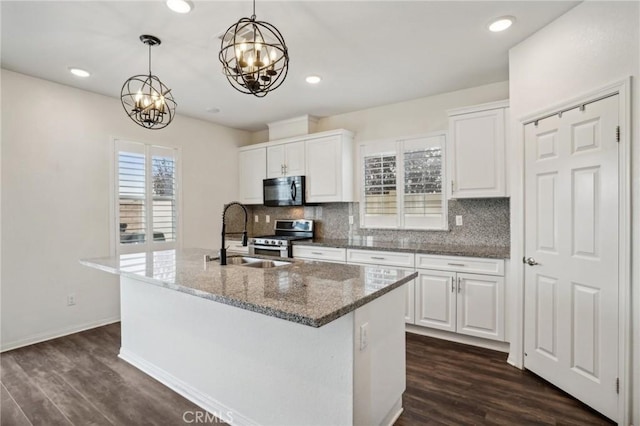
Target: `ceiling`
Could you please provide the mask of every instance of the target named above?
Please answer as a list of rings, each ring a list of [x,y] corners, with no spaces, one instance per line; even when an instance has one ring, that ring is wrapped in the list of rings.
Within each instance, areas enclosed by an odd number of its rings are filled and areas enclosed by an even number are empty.
[[[190,14],[180,15],[169,10],[162,0],[152,1],[1,1],[1,56],[3,68],[117,98],[125,80],[133,75],[147,73],[148,49],[137,38],[142,34],[153,34],[163,42],[152,50],[152,72],[172,89],[179,113],[235,128],[254,131],[266,128],[266,123],[308,114],[323,117],[501,81],[508,80],[508,49],[538,30],[576,5],[576,1],[290,1],[257,1],[256,18],[275,25],[283,34],[290,53],[289,74],[281,87],[262,98],[239,93],[226,81],[217,57],[220,46],[219,35],[240,18],[251,15],[252,5],[247,1],[196,1]],[[492,19],[504,15],[516,16],[517,21],[508,31],[492,34],[485,27]],[[76,66],[91,71],[91,78],[81,79],[70,74],[67,68]],[[324,79],[317,87],[306,84],[305,76],[318,74]],[[212,108],[220,109],[218,113],[208,112]]]

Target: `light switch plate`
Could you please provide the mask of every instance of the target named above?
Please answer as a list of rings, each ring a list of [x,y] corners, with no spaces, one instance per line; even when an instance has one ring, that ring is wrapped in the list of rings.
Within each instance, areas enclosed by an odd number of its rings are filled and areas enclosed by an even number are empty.
[[[462,226],[463,224],[463,220],[461,215],[456,215],[455,219],[456,221],[456,226]]]
[[[352,225],[354,224],[354,217],[355,216],[351,215],[349,217],[349,224]]]
[[[270,223],[270,215],[265,215],[265,221],[266,223]]]
[[[259,216],[257,215],[255,215],[254,218],[255,223],[258,223],[259,221]]]

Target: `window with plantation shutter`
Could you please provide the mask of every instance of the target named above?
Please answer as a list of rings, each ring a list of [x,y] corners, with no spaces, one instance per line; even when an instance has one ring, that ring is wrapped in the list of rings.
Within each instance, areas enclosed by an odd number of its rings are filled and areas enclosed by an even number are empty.
[[[447,229],[447,217],[446,198],[442,191],[445,173],[444,168],[444,155],[445,137],[444,132],[427,136],[397,140],[380,141],[360,144],[362,185],[361,192],[361,227],[366,228],[423,229]]]
[[[115,215],[117,232],[118,252],[127,253],[174,248],[178,237],[178,196],[179,188],[177,179],[178,159],[178,151],[172,148],[148,145],[127,141],[117,140],[115,145],[116,199],[116,210]]]

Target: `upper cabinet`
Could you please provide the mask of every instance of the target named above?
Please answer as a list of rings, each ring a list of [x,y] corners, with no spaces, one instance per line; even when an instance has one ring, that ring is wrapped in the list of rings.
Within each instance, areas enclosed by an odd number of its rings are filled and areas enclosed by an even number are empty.
[[[449,137],[447,145],[448,153],[449,182],[447,189],[449,198],[480,198],[503,197],[508,196],[506,176],[506,129],[508,113],[508,101],[502,101],[457,109],[448,111],[449,117]]]
[[[263,180],[267,177],[266,165],[267,151],[265,147],[246,147],[240,148],[239,155],[239,194],[238,201],[244,204],[263,204]]]
[[[285,176],[306,176],[306,203],[351,202],[354,196],[353,155],[353,133],[340,129],[318,133],[305,135],[243,147],[239,149],[239,201],[246,204],[263,204],[263,179]]]
[[[333,132],[326,132],[325,136],[305,140],[306,160],[306,202],[311,203],[338,202],[348,202],[353,201],[354,191],[353,166],[353,136],[350,132],[342,130]]]
[[[267,178],[273,178],[287,176],[298,176],[305,175],[305,141],[298,141],[267,147]]]

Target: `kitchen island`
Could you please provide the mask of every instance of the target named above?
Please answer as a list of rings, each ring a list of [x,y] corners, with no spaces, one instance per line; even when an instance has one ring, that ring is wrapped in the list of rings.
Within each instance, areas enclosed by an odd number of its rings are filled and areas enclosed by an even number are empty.
[[[81,261],[86,265],[120,275],[122,336],[120,357],[176,391],[226,422],[235,425],[390,425],[402,411],[402,395],[405,386],[404,290],[400,287],[415,278],[416,273],[390,268],[327,264],[297,261],[274,268],[257,268],[241,264],[221,266],[216,262],[204,262],[204,255],[212,252],[197,249],[132,254]]]

